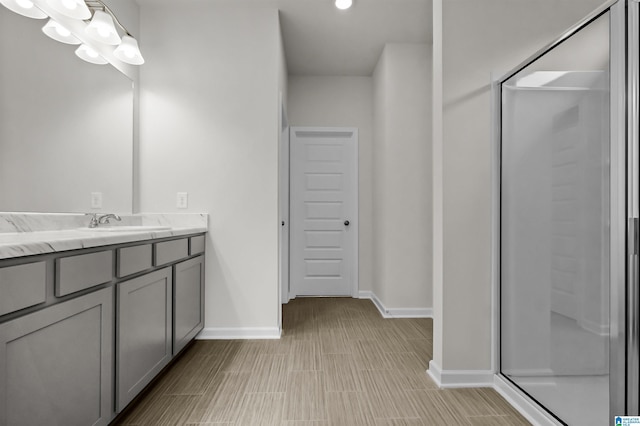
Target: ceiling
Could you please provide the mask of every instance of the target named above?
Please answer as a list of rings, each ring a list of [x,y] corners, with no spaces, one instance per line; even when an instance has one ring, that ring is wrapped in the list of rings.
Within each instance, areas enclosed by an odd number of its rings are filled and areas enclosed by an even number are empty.
[[[338,10],[334,5],[334,0],[207,0],[213,3],[254,7],[273,7],[280,10],[281,26],[289,75],[312,75],[371,76],[385,43],[432,43],[432,0],[353,0],[353,6],[345,11]],[[155,3],[174,4],[174,0],[135,0],[147,7]]]
[[[432,0],[354,0],[353,6],[344,12],[334,7],[333,0],[275,0],[280,11],[282,32],[289,75],[344,75],[367,76],[372,74],[385,43],[432,43]]]

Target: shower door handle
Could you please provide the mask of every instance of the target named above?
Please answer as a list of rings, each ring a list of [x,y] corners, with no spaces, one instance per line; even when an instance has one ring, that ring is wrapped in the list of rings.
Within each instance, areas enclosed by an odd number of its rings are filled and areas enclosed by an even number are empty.
[[[640,291],[638,284],[638,218],[629,218],[627,228],[627,310],[628,314],[627,329],[627,375],[629,379],[627,383],[627,409],[630,415],[638,415],[638,381],[640,374]]]
[[[639,222],[639,218],[630,218],[628,223],[629,253],[630,256],[637,256],[639,251],[639,228],[638,230]]]

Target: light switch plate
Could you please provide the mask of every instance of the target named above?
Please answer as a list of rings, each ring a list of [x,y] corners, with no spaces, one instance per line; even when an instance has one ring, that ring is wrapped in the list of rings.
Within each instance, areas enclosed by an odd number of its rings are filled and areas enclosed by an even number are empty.
[[[101,209],[102,207],[102,193],[100,192],[92,192],[91,195],[91,208],[94,209]]]
[[[176,207],[182,209],[186,209],[188,206],[188,193],[186,192],[178,192],[177,195]]]

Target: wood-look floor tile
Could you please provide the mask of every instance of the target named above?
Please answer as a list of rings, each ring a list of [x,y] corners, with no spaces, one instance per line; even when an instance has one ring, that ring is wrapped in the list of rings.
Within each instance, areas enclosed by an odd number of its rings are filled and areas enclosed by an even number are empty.
[[[477,391],[482,395],[484,400],[487,404],[491,405],[492,409],[499,415],[506,415],[510,416],[521,417],[520,413],[503,398],[498,392],[493,389],[489,388],[477,388]]]
[[[369,340],[358,340],[351,342],[354,359],[357,368],[361,370],[384,370],[393,368],[393,365],[386,355],[387,354],[380,349],[380,346],[377,341]]]
[[[521,415],[514,416],[507,415],[503,416],[475,416],[467,417],[467,421],[473,426],[528,426],[531,424],[525,419]]]
[[[331,425],[354,425],[352,426],[360,425],[367,426],[372,425],[374,421],[368,399],[364,392],[326,392],[327,402],[327,409],[329,420]]]
[[[236,352],[238,348],[242,345],[242,341],[232,340],[197,340],[185,351],[185,355],[190,354],[208,356],[214,356],[224,358]]]
[[[325,389],[328,392],[343,391],[362,391],[362,385],[355,362],[353,354],[322,354],[322,361],[325,373]]]
[[[263,426],[281,426],[283,419],[282,419],[284,403],[284,393],[246,393],[240,405],[240,414],[236,422],[237,425],[244,426],[256,425]]]
[[[411,352],[407,352],[385,353],[385,356],[388,361],[390,365],[390,368],[400,370],[418,372],[420,371],[425,372],[428,366],[428,365],[425,361],[421,359],[412,350]]]
[[[373,381],[365,386],[365,393],[368,399],[373,417],[377,419],[408,418],[418,418],[419,416],[415,409],[411,404],[403,391],[392,391],[389,387],[378,381]]]
[[[217,341],[195,341],[114,424],[125,425],[261,425],[318,426],[341,425],[407,426],[449,424],[468,426],[500,426],[529,424],[501,396],[491,389],[439,390],[426,373],[432,350],[432,321],[428,319],[384,319],[371,301],[345,298],[294,299],[283,307],[283,337],[277,340]]]
[[[321,344],[316,340],[296,340],[290,345],[291,363],[291,370],[303,371],[306,370],[321,370]]]
[[[240,405],[252,373],[248,372],[219,372],[203,395],[195,408],[189,417],[189,421],[194,423],[203,422],[235,422],[240,414]]]
[[[394,329],[390,328],[377,328],[372,331],[372,339],[378,342],[382,351],[390,353],[406,352],[410,351],[414,348],[406,342],[407,341],[397,335]],[[398,321],[393,319],[390,321]]]
[[[503,398],[496,392],[490,389],[476,388],[468,388],[464,389],[445,389],[440,392],[440,396],[448,406],[455,407],[458,412],[466,417],[475,416],[484,416],[507,415],[512,413]]]
[[[138,410],[134,415],[116,424],[120,425],[160,426],[186,424],[191,413],[195,408],[200,399],[200,396],[182,395],[167,395],[165,396],[159,396],[143,409]]]
[[[388,389],[392,394],[401,392],[405,390],[432,390],[437,389],[437,385],[430,380],[427,375],[413,372],[409,372],[401,370],[364,370],[359,372],[361,382],[365,391],[372,388],[379,388]]]
[[[255,363],[256,363],[258,356],[263,354],[263,342],[258,340],[259,341],[241,341],[239,345],[224,359],[220,367],[220,371],[227,372],[235,371],[236,372],[246,372],[253,371]]]
[[[366,320],[360,319],[354,319],[346,318],[341,321],[347,337],[350,341],[357,340],[369,340],[374,338],[374,329],[370,327]]]
[[[324,354],[346,354],[351,353],[352,349],[349,339],[345,330],[342,327],[338,329],[328,329],[321,332],[319,337],[321,348],[321,352]]]
[[[245,392],[285,392],[287,383],[287,372],[290,371],[291,361],[291,355],[273,354],[263,354],[258,356],[254,365],[253,371],[246,387]]]
[[[426,365],[425,370],[428,368],[428,363],[432,358],[432,341],[425,339],[408,339],[406,342],[413,352],[423,361],[423,365]]]
[[[436,425],[444,424],[469,425],[469,423],[464,416],[460,415],[455,408],[448,406],[440,394],[440,390],[411,390],[405,392],[408,401],[418,413],[419,417],[429,424]]]
[[[224,358],[216,356],[210,356],[196,355],[194,356],[186,357],[173,365],[165,374],[157,386],[159,392],[166,395],[199,395],[203,394],[218,371]]]
[[[427,424],[423,419],[417,418],[401,418],[397,419],[376,419],[374,425],[377,426],[433,426]]]
[[[327,416],[324,379],[325,373],[318,371],[291,371],[287,377],[287,385],[285,398],[284,417],[285,420],[306,421],[315,421],[326,420]]]
[[[420,327],[414,319],[398,319],[391,322],[393,331],[398,337],[405,340],[416,339],[427,339],[428,335],[425,331],[421,330]]]

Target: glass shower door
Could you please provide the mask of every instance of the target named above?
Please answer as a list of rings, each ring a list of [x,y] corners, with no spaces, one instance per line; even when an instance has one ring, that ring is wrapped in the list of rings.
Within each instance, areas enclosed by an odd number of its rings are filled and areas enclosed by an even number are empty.
[[[502,374],[561,421],[568,424],[603,425],[610,424],[609,389],[610,353],[611,190],[612,184],[610,129],[610,12],[604,12],[568,38],[501,83],[500,270],[500,369]]]

